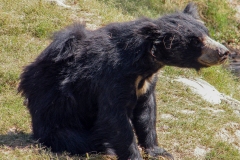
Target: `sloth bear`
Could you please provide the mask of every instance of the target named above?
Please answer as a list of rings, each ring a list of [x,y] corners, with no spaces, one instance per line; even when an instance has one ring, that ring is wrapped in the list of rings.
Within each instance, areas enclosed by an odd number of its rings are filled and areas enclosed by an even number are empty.
[[[210,38],[208,30],[198,16],[196,7],[193,3],[189,3],[184,10],[155,19],[144,18],[124,23],[113,23],[93,31],[86,29],[82,24],[75,24],[56,33],[52,43],[38,56],[34,62],[24,68],[20,78],[19,91],[26,98],[27,104],[32,120],[33,137],[41,143],[50,148],[54,152],[68,151],[72,154],[83,154],[87,152],[95,152],[115,155],[122,160],[142,160],[138,145],[148,154],[153,157],[161,156],[173,159],[172,155],[162,148],[158,147],[156,128],[156,102],[155,89],[158,71],[166,65],[187,68],[199,69],[223,63],[226,59],[229,52],[227,48]]]

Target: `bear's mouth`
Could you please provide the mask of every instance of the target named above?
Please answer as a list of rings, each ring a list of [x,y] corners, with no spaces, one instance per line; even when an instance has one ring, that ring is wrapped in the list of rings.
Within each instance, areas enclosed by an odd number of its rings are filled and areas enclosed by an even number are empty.
[[[228,58],[225,58],[216,62],[212,62],[206,61],[199,59],[198,58],[198,62],[205,66],[210,67],[210,66],[224,64],[222,63],[226,62],[226,59]]]
[[[206,66],[207,66],[211,67],[209,66],[224,64],[226,62],[227,58],[227,56],[225,57],[220,58],[211,56],[204,55],[198,58],[198,62]]]
[[[225,57],[224,57],[219,61],[221,65],[222,64],[225,63],[228,58],[227,56]]]

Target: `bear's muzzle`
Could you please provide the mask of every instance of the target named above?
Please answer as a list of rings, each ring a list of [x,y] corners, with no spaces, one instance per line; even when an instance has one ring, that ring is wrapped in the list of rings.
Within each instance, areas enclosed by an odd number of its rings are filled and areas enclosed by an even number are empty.
[[[228,57],[228,55],[230,52],[225,46],[217,42],[210,38],[210,37],[207,36],[203,38],[203,42],[204,46],[202,48],[202,53],[200,57],[198,58],[198,62],[202,64],[207,66],[218,65],[224,63]]]

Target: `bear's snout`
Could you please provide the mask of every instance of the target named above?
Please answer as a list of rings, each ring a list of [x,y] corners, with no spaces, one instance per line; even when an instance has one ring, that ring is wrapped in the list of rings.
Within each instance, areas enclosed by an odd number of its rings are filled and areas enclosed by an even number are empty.
[[[203,43],[204,45],[202,49],[202,53],[200,57],[198,58],[198,62],[206,66],[209,66],[221,64],[225,62],[228,57],[228,55],[230,52],[225,46],[219,43],[207,36],[205,37],[204,38]]]

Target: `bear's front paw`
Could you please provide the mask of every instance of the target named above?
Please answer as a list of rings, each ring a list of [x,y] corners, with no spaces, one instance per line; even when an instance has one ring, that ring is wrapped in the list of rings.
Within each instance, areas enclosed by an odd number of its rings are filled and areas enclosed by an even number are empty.
[[[156,146],[157,147],[154,147],[150,149],[146,149],[146,151],[148,154],[149,155],[152,157],[156,157],[161,156],[169,160],[174,160],[174,157],[164,149]]]

